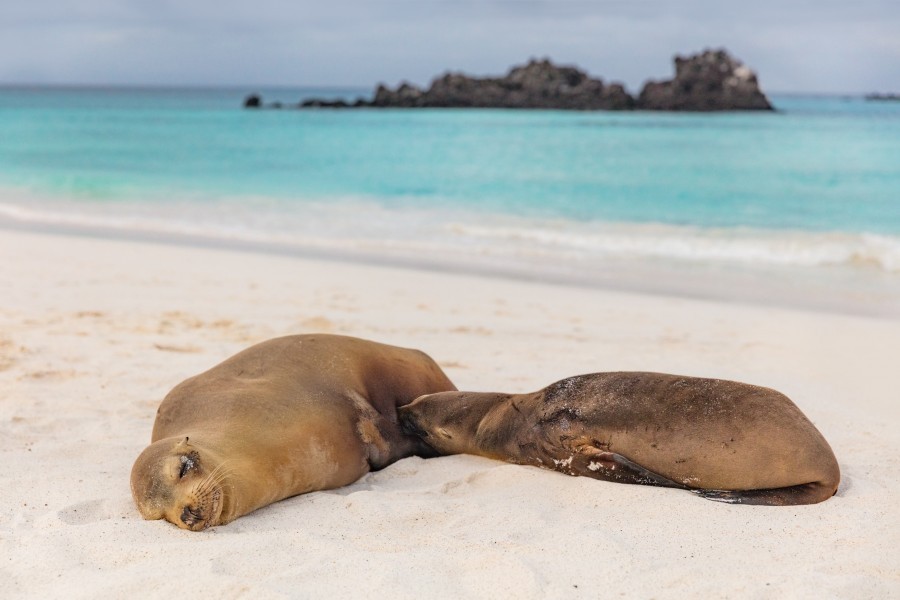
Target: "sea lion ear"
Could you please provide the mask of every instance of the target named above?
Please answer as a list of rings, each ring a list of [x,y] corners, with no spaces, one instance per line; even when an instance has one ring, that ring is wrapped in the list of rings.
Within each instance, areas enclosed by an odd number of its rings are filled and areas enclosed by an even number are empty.
[[[175,444],[175,449],[185,449],[189,447],[189,437],[186,436],[183,440],[181,440]]]
[[[424,402],[424,398],[425,399],[433,394],[424,394],[417,397],[411,402],[403,406],[407,406],[415,404],[420,402],[420,401]]]

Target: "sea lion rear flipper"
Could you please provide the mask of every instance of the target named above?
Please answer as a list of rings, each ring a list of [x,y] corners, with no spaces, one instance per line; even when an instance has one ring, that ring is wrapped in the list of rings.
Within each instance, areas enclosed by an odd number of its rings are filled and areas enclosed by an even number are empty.
[[[581,475],[603,480],[624,483],[670,487],[685,489],[685,486],[649,470],[621,455],[613,452],[605,451],[592,446],[580,448],[572,458],[569,468],[570,474]]]
[[[770,489],[744,490],[724,490],[694,489],[690,491],[706,499],[719,502],[738,504],[779,506],[812,504],[821,502],[831,497],[834,493],[833,489],[817,482],[793,486]]]

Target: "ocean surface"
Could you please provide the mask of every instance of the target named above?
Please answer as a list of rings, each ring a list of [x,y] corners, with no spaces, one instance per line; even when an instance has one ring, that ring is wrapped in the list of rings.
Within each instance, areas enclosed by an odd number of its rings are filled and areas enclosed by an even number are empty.
[[[355,98],[370,90],[274,89],[203,89],[0,87],[0,222],[6,226],[67,228],[140,237],[154,236],[257,245],[271,249],[403,260],[452,268],[504,272],[539,279],[563,279],[612,284],[620,280],[671,275],[672,283],[696,271],[728,278],[739,272],[795,280],[847,285],[879,296],[882,304],[900,289],[900,103],[849,98],[772,96],[777,113],[693,114],[483,110],[245,110],[240,107],[247,92],[260,92],[266,101],[294,102],[315,96]]]

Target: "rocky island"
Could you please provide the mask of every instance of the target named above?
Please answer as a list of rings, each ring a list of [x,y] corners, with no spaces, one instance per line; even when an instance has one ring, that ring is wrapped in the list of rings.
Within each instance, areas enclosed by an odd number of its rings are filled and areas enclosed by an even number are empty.
[[[771,103],[761,90],[755,73],[731,56],[724,50],[708,50],[702,53],[688,57],[676,56],[674,60],[676,73],[674,79],[660,82],[647,81],[637,99],[636,107],[645,110],[687,111],[760,110],[773,110]]]
[[[689,57],[675,56],[675,76],[672,80],[646,83],[637,98],[629,94],[622,84],[604,82],[575,67],[554,65],[549,59],[537,60],[512,68],[506,76],[497,78],[478,78],[459,73],[447,73],[433,80],[429,88],[423,89],[405,82],[394,89],[379,84],[371,101],[361,98],[351,103],[341,100],[308,99],[295,106],[299,108],[491,108],[524,109],[708,111],[739,110],[773,110],[772,106],[760,88],[755,73],[723,50],[708,50]],[[281,104],[265,105],[257,94],[245,98],[244,108],[281,108]]]

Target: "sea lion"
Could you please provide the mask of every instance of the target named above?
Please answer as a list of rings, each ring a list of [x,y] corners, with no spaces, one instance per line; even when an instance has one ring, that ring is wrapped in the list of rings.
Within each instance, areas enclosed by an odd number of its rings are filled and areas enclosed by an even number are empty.
[[[447,392],[425,395],[399,410],[401,424],[407,432],[418,435],[440,454],[467,453],[611,481],[686,488],[708,499],[735,503],[777,505],[809,504],[824,501],[836,492],[841,475],[833,451],[820,433],[791,400],[775,390],[732,381],[640,372],[612,372],[577,376],[561,380],[539,391],[526,394]]]
[[[371,470],[377,470],[410,455],[434,456],[433,451],[417,437],[406,434],[399,429],[396,409],[423,394],[457,389],[433,360],[424,353],[355,338],[332,335],[295,335],[266,341],[245,350],[209,370],[180,383],[165,397],[158,410],[149,446],[140,454],[131,471],[131,490],[138,509],[145,519],[165,519],[184,529],[199,530],[226,523],[276,501],[299,494],[350,484]]]

